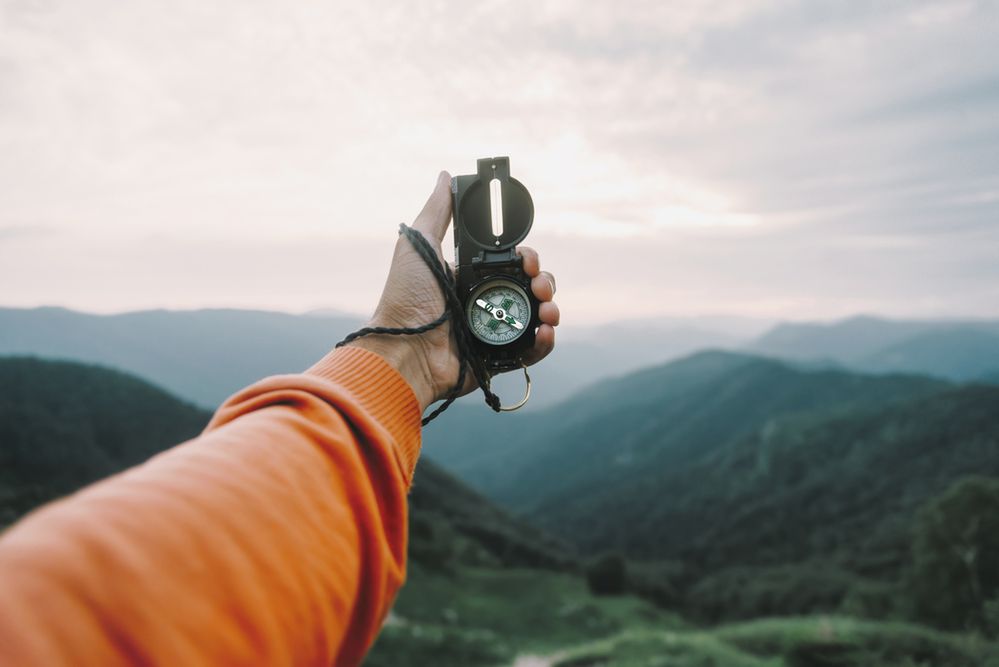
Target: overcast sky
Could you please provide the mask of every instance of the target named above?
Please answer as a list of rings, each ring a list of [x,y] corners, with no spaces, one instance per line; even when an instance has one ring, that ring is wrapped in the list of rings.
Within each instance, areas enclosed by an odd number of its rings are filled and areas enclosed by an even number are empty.
[[[505,154],[536,200],[537,217],[529,242],[557,276],[564,323],[593,323],[620,317],[722,313],[793,319],[837,317],[862,312],[901,316],[999,316],[999,2],[786,2],[770,0],[615,2],[257,2],[246,0],[0,0],[0,305],[61,305],[104,312],[151,307],[239,306],[297,311],[329,307],[367,314],[378,296],[399,222],[413,220],[440,169],[469,174],[479,157]]]

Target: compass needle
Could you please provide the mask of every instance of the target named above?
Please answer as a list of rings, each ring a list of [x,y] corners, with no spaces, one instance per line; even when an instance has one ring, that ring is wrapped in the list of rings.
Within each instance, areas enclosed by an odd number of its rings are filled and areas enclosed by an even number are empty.
[[[527,328],[524,319],[530,319],[531,307],[529,297],[522,287],[502,278],[496,278],[483,282],[474,291],[470,302],[475,305],[468,310],[469,325],[476,337],[485,343],[492,345],[506,345],[520,338]]]

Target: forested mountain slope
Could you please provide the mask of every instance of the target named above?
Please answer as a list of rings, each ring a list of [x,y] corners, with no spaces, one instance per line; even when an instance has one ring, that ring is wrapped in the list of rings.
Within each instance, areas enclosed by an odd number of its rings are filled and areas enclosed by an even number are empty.
[[[724,444],[707,455],[662,474],[657,485],[642,493],[651,476],[635,477],[635,494],[611,496],[598,490],[588,494],[576,494],[572,502],[556,497],[534,507],[531,516],[544,526],[591,550],[617,548],[629,554],[683,560],[707,571],[733,566],[768,566],[822,559],[864,575],[896,574],[908,553],[912,518],[918,508],[957,480],[970,475],[999,476],[999,387],[967,386],[877,409],[868,408],[831,416],[814,413],[771,420],[760,429]]]
[[[484,423],[460,414],[427,437],[427,447],[438,447],[453,465],[503,503],[522,512],[542,528],[578,546],[584,554],[617,553],[626,555],[631,589],[694,617],[712,620],[843,610],[879,617],[912,615],[906,579],[913,570],[913,539],[922,511],[959,490],[999,478],[999,388],[984,383],[959,385],[919,376],[858,374],[843,371],[809,370],[775,361],[727,353],[704,353],[591,389],[563,405],[511,427],[501,414]],[[975,536],[977,505],[970,501],[961,518]],[[964,603],[950,606],[952,613],[975,618],[977,606]]]
[[[199,434],[210,418],[210,413],[179,400],[151,384],[115,370],[75,363],[15,357],[0,359],[0,525],[6,525],[40,503],[71,492],[84,485],[138,463],[163,450]],[[512,517],[424,458],[417,467],[411,496],[412,552],[416,560],[434,568],[456,561],[504,565],[535,565],[554,569],[572,566],[562,545]]]
[[[906,376],[868,376],[833,370],[804,371],[776,361],[726,352],[707,352],[601,384],[551,409],[509,426],[501,415],[473,419],[461,413],[443,418],[425,435],[426,447],[441,462],[493,498],[518,511],[532,512],[555,505],[595,507],[606,501],[608,509],[630,507],[641,513],[646,506],[669,501],[661,492],[672,479],[685,476],[691,467],[729,444],[760,429],[776,418],[815,411],[844,411],[875,407],[940,391],[947,383],[925,378]],[[612,514],[618,530],[627,531],[628,515]],[[601,534],[585,545],[618,542]]]
[[[166,392],[137,378],[109,369],[77,363],[16,358],[0,358],[0,524],[7,524],[36,505],[145,460],[157,452],[197,435],[207,423],[210,415],[203,410],[178,400]]]

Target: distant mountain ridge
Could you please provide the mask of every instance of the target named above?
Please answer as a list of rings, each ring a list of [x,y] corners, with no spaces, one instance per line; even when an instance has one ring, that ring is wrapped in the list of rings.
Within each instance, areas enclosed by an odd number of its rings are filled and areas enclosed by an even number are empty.
[[[994,332],[986,328],[968,327],[948,327],[923,332],[891,345],[860,360],[859,367],[879,372],[890,372],[904,370],[962,381],[975,380],[986,377],[993,371],[999,371],[999,332]]]
[[[319,311],[298,315],[275,312],[228,309],[184,311],[153,310],[110,315],[95,315],[58,308],[13,309],[0,307],[0,355],[31,355],[101,364],[138,375],[190,401],[212,410],[232,393],[268,375],[300,372],[315,363],[348,333],[362,326],[362,320]],[[673,319],[649,323],[632,322],[604,327],[581,327],[574,339],[560,340],[557,353],[531,371],[534,381],[533,398],[526,411],[558,403],[584,387],[608,377],[687,354],[707,346],[738,346],[744,339],[709,328],[730,320]],[[509,402],[524,389],[518,373],[496,378],[496,391]],[[481,415],[489,413],[478,395],[461,401]],[[734,319],[732,325],[741,331],[759,328]]]
[[[533,370],[534,390],[527,412],[558,404],[587,386],[710,348],[734,350],[795,361],[812,367],[841,367],[866,372],[910,372],[963,381],[999,375],[999,321],[910,321],[861,316],[829,323],[782,323],[756,334],[767,326],[766,321],[723,317],[658,318],[610,323],[598,326],[575,325],[561,332],[557,352]],[[276,312],[230,309],[183,311],[152,310],[110,315],[87,314],[60,308],[49,307],[28,309],[0,308],[0,354],[32,355],[102,364],[137,374],[194,403],[210,409],[239,389],[267,375],[300,372],[322,357],[342,337],[363,324],[358,317],[320,310],[298,315]],[[519,395],[521,378],[501,375],[495,382],[501,397]],[[480,415],[488,413],[478,397],[462,399]]]
[[[13,355],[17,354],[81,361],[109,366],[140,376],[176,394],[207,408],[213,408],[238,389],[269,375],[300,372],[318,360],[344,335],[358,326],[359,321],[339,317],[301,316],[247,310],[144,311],[114,315],[93,315],[57,308],[0,309],[0,354]]]
[[[910,372],[963,381],[999,375],[999,321],[904,321],[862,316],[830,323],[783,323],[764,330],[767,321],[726,317],[658,318],[562,328],[556,353],[531,371],[535,389],[527,413],[557,404],[593,384],[710,348],[736,350],[794,361],[812,367],[841,367],[866,372]],[[276,312],[230,309],[183,311],[152,310],[110,315],[96,315],[48,307],[29,309],[0,308],[0,354],[32,355],[101,364],[139,375],[194,403],[210,409],[244,386],[269,375],[300,372],[322,357],[338,340],[363,324],[359,317],[321,310],[299,315]],[[496,378],[497,393],[509,401],[522,390],[521,378],[509,375]],[[488,412],[477,395],[461,400],[468,409],[487,419]]]
[[[892,320],[868,316],[860,316],[829,323],[786,323],[778,325],[745,347],[747,352],[807,363],[823,363],[868,372],[906,372],[924,374],[960,381],[973,380],[999,371],[999,321],[989,320],[947,321]]]

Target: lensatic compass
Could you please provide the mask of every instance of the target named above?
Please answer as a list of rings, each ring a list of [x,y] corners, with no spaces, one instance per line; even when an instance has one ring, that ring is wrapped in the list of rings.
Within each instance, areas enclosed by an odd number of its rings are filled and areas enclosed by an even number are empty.
[[[456,289],[465,311],[465,321],[472,335],[474,347],[491,374],[524,367],[527,389],[524,399],[516,405],[502,410],[514,410],[525,405],[530,395],[530,380],[523,357],[534,346],[536,330],[540,324],[538,300],[531,290],[530,279],[523,270],[522,258],[517,254],[516,245],[525,239],[533,224],[534,206],[528,190],[510,175],[509,159],[504,157],[478,159],[476,174],[458,176],[452,179],[456,277]]]

